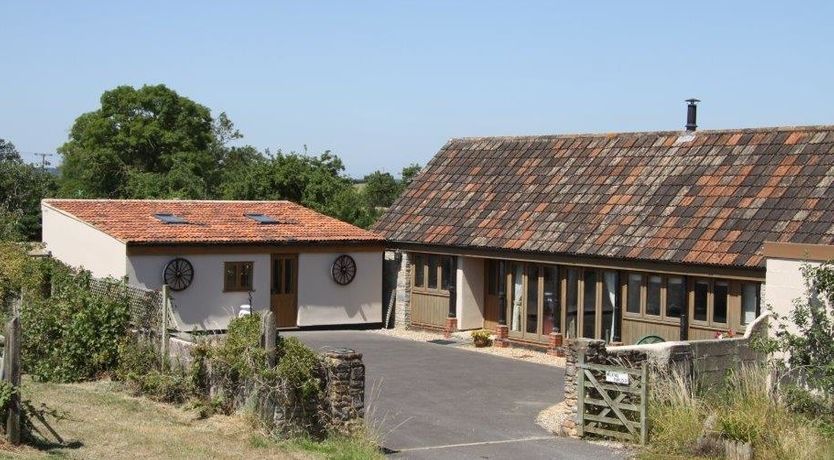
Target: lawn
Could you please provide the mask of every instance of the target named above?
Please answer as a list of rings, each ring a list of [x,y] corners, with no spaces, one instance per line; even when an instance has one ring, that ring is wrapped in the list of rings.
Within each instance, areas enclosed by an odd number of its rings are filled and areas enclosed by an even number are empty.
[[[23,398],[32,400],[35,405],[43,403],[64,413],[66,418],[53,422],[52,426],[64,440],[64,445],[45,443],[17,448],[1,447],[0,454],[1,458],[44,458],[51,457],[80,458],[255,458],[288,459],[344,458],[366,458],[374,453],[361,452],[346,443],[332,442],[323,444],[308,442],[277,443],[255,431],[242,415],[229,416],[217,415],[200,420],[196,412],[131,396],[117,389],[116,384],[105,381],[71,384],[36,383],[25,379],[23,389]]]

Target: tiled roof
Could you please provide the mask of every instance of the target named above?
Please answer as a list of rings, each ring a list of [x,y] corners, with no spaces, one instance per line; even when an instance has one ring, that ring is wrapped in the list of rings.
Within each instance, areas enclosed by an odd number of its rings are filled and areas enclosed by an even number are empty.
[[[77,200],[47,199],[44,203],[89,224],[98,229],[126,243],[141,244],[213,243],[234,244],[257,243],[298,243],[365,241],[382,241],[381,237],[373,233],[319,213],[289,201],[203,201],[181,200]],[[166,224],[153,216],[158,213],[169,213],[183,218],[188,222],[183,224]],[[275,224],[260,224],[244,215],[248,213],[261,213],[280,221]]]
[[[834,126],[683,132],[661,132],[521,137],[492,137],[453,139],[446,144],[373,228],[391,241],[434,245],[515,250],[566,255],[580,255],[729,266],[764,267],[761,247],[764,241],[823,244],[834,244]]]

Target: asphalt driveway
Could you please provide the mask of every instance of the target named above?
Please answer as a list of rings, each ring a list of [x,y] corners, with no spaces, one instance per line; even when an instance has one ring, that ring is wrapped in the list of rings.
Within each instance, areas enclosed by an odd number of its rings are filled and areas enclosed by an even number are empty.
[[[396,458],[559,459],[610,458],[622,455],[606,448],[576,440],[556,438],[534,423],[540,411],[562,399],[563,369],[458,349],[453,346],[419,342],[386,336],[368,331],[304,331],[281,333],[296,336],[315,349],[325,346],[347,347],[362,353],[366,368],[366,402],[368,417],[383,435],[383,445]]]

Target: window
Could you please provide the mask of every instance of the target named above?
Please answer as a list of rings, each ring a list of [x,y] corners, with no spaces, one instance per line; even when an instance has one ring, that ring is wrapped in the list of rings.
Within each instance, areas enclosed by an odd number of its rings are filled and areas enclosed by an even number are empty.
[[[452,273],[452,257],[440,257],[441,277],[441,290],[449,290],[452,282],[452,276],[454,276]]]
[[[716,281],[714,284],[714,290],[713,294],[714,298],[712,322],[716,323],[727,323],[727,310],[729,289],[727,281]]]
[[[428,289],[436,289],[438,286],[438,272],[437,274],[438,258],[440,257],[433,255],[428,255]]]
[[[500,266],[498,261],[492,260],[486,260],[487,280],[487,295],[496,296],[499,294],[498,289],[500,274]]]
[[[660,316],[661,312],[661,292],[662,280],[661,276],[653,275],[648,277],[646,307],[646,315]]]
[[[667,280],[667,302],[666,317],[680,318],[682,312],[686,305],[686,291],[683,278],[681,277],[669,277]]]
[[[696,280],[694,284],[694,320],[701,321],[707,321],[708,300],[709,286],[709,282],[705,280]]]
[[[542,334],[547,334],[554,330],[561,330],[561,311],[557,308],[558,302],[558,280],[559,282],[558,269],[556,266],[548,265],[543,267],[543,285],[544,305],[543,312],[544,318]]]
[[[539,267],[536,265],[528,265],[527,270],[527,283],[526,316],[526,332],[533,334],[537,333],[538,324],[539,288]]]
[[[741,302],[741,306],[742,310],[741,315],[741,324],[744,325],[750,324],[756,317],[759,309],[760,301],[760,285],[757,283],[742,283]]]
[[[267,225],[278,224],[279,221],[267,215],[260,213],[245,213],[244,216],[248,218],[253,220],[259,224],[263,225]]]
[[[188,224],[187,220],[180,216],[170,213],[155,213],[154,217],[165,224]]]
[[[618,281],[617,272],[611,271],[602,271],[602,282],[603,286],[602,293],[602,338],[607,341],[611,341],[616,332],[615,318],[614,314],[616,303]]]
[[[583,337],[588,338],[595,338],[596,296],[596,292],[597,288],[596,284],[597,274],[595,270],[585,270],[583,277]]]
[[[446,256],[423,254],[412,254],[414,287],[420,289],[438,291],[448,291],[452,283],[454,283],[453,258]]]
[[[566,276],[566,314],[567,330],[566,332],[568,337],[576,337],[577,316],[578,304],[578,270],[574,269],[568,269]]]
[[[226,262],[224,265],[224,291],[252,291],[252,284],[253,262]]]
[[[295,267],[294,263],[295,257],[279,256],[273,256],[272,263],[273,263],[272,278],[272,294],[294,294],[295,290],[294,275]]]
[[[425,287],[425,277],[423,260],[423,256],[420,254],[416,254],[413,256],[414,276],[414,287]]]
[[[630,273],[628,277],[627,294],[627,312],[629,313],[640,314],[641,310],[641,291],[643,280],[643,275],[635,273]]]

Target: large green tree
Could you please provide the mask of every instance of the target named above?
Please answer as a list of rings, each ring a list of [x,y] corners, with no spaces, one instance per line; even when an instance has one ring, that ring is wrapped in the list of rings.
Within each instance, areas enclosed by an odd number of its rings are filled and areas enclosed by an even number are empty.
[[[217,159],[211,149],[218,141],[213,121],[209,109],[162,85],[137,88],[121,86],[102,94],[100,108],[82,115],[76,119],[70,131],[69,139],[59,150],[64,159],[61,169],[63,194],[68,196],[87,197],[110,197],[114,198],[179,196],[183,198],[202,198],[209,195],[210,181],[217,166]]]
[[[399,195],[400,191],[400,187],[396,179],[389,173],[385,172],[375,171],[364,178],[365,186],[363,190],[369,207],[375,209],[389,207]]]
[[[41,199],[54,195],[56,188],[55,179],[50,173],[39,167],[24,163],[14,145],[0,138],[0,240],[40,240],[41,221],[40,206]]]

